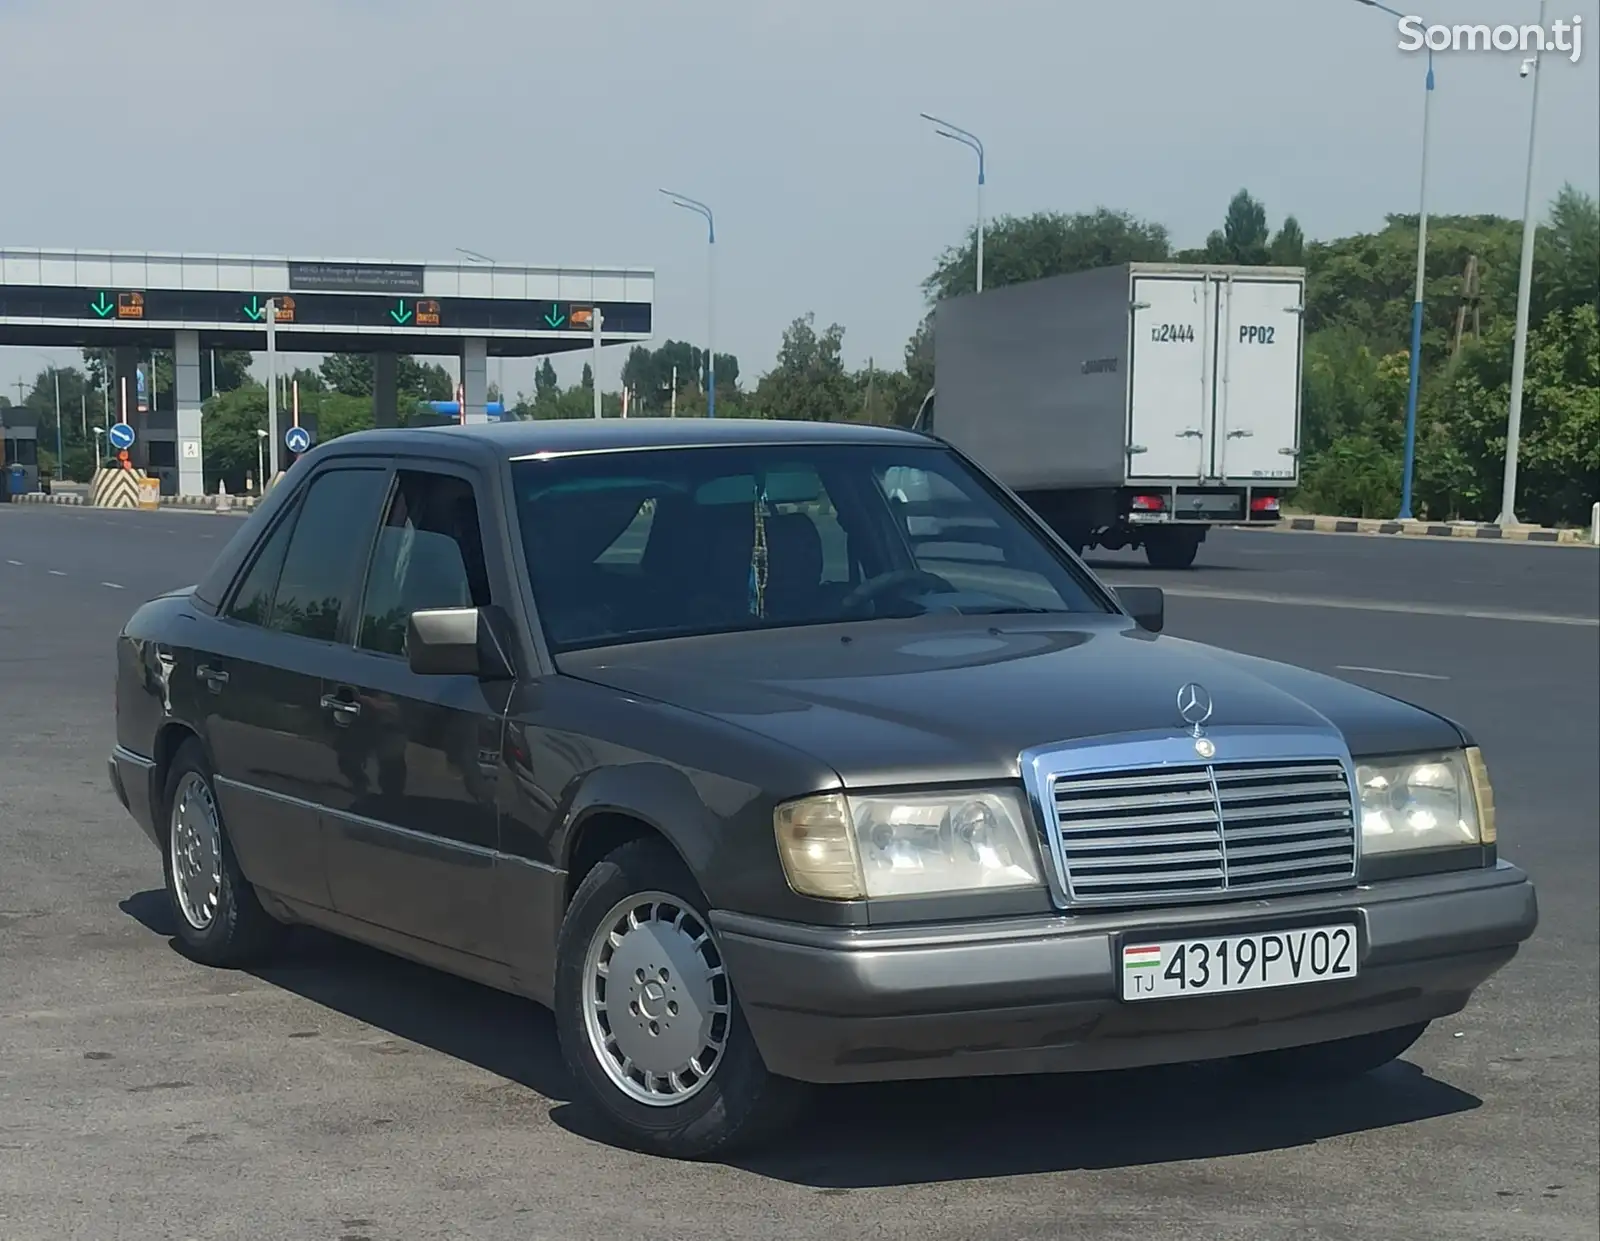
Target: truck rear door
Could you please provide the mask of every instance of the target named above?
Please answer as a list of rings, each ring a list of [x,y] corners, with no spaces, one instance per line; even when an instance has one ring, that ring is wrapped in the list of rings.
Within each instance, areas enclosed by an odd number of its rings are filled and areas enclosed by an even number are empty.
[[[1211,392],[1214,322],[1214,301],[1209,283],[1202,275],[1137,275],[1133,282],[1129,371],[1130,375],[1129,480],[1200,479],[1210,462],[1213,420]]]
[[[1299,279],[1237,276],[1220,282],[1217,320],[1220,331],[1214,434],[1211,438],[1209,473],[1221,479],[1293,481],[1298,477],[1303,289]]]

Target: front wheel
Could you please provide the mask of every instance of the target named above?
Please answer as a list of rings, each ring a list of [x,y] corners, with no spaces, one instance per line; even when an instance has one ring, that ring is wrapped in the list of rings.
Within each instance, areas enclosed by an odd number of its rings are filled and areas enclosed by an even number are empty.
[[[1272,1079],[1323,1082],[1348,1080],[1371,1072],[1395,1060],[1411,1048],[1427,1029],[1429,1022],[1417,1024],[1329,1042],[1257,1053],[1244,1058],[1244,1063],[1252,1070]]]
[[[740,1011],[708,921],[698,887],[670,847],[654,840],[636,840],[620,846],[589,871],[570,904],[558,938],[555,1014],[562,1050],[582,1096],[616,1131],[642,1150],[674,1158],[700,1158],[762,1140],[792,1118],[803,1095],[799,1084],[769,1075]]]

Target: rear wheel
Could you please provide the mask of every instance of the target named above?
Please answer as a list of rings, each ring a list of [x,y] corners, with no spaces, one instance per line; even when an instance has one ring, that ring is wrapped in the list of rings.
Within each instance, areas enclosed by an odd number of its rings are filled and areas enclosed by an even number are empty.
[[[1144,549],[1148,563],[1156,569],[1186,569],[1193,565],[1202,537],[1202,531],[1178,528],[1151,530],[1144,536]]]
[[[589,871],[571,902],[558,939],[555,1009],[562,1050],[585,1102],[633,1146],[672,1158],[698,1158],[749,1145],[769,1136],[793,1117],[804,1094],[800,1085],[768,1074],[732,991],[697,885],[672,850],[658,840],[636,840],[620,846]]]
[[[1245,1057],[1244,1062],[1251,1070],[1273,1079],[1328,1082],[1352,1079],[1373,1071],[1395,1060],[1411,1048],[1427,1029],[1429,1022],[1319,1044],[1274,1050]]]
[[[264,958],[276,944],[284,928],[263,909],[252,888],[239,870],[220,810],[211,771],[199,742],[191,740],[181,745],[167,773],[163,803],[167,813],[164,866],[167,891],[176,917],[177,935],[191,955],[205,964],[221,967],[237,967]]]

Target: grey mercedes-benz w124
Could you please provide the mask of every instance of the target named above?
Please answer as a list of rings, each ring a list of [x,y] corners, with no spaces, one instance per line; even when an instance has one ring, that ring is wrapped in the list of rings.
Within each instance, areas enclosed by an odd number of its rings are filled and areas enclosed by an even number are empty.
[[[297,462],[197,585],[141,606],[119,638],[113,787],[160,850],[182,940],[198,959],[226,967],[268,952],[285,923],[310,923],[551,1006],[578,1090],[630,1142],[671,1155],[700,1156],[773,1131],[810,1083],[1088,1070],[1236,1056],[1269,1074],[1356,1075],[1391,1061],[1511,959],[1538,921],[1530,880],[1497,856],[1493,798],[1483,756],[1464,728],[1431,712],[1315,673],[1163,636],[1160,591],[1106,588],[1009,491],[937,438],[896,429],[761,421],[623,420],[367,431],[326,443]]]

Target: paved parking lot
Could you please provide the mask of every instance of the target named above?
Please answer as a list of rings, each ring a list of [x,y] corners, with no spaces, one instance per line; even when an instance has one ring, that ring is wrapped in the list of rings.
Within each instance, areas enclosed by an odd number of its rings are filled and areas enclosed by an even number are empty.
[[[569,1097],[549,1018],[532,1005],[312,933],[298,934],[282,962],[257,974],[218,974],[174,951],[156,856],[107,790],[112,637],[140,599],[194,579],[237,524],[209,514],[81,513],[68,508],[0,507],[0,1239],[168,1237],[395,1241],[451,1237],[542,1239],[1043,1239],[1593,1239],[1596,1235],[1600,944],[1597,939],[1600,712],[1600,556],[1583,549],[1241,533],[1215,537],[1191,574],[1154,574],[1131,556],[1091,558],[1108,580],[1169,585],[1170,632],[1332,672],[1460,718],[1485,745],[1499,803],[1502,849],[1540,882],[1543,922],[1537,936],[1461,1017],[1437,1024],[1405,1061],[1345,1090],[1260,1091],[1223,1065],[1081,1078],[840,1089],[824,1094],[812,1119],[778,1148],[733,1164],[679,1165],[622,1152],[597,1141]]]

